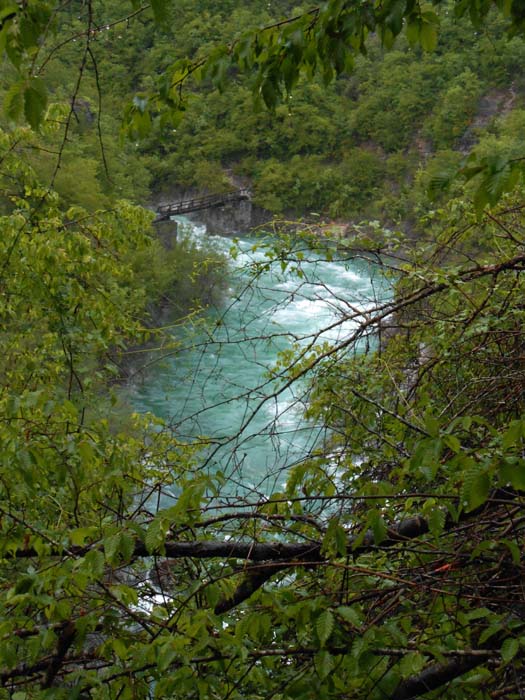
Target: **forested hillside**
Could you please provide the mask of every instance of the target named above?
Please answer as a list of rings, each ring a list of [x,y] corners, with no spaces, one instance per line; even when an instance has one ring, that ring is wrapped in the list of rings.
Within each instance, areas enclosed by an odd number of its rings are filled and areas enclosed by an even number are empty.
[[[158,191],[171,188],[230,189],[232,176],[254,188],[255,202],[277,214],[290,213],[302,216],[314,211],[328,217],[355,220],[374,218],[398,224],[409,217],[413,222],[429,205],[426,191],[433,176],[458,166],[466,151],[481,138],[480,151],[485,152],[484,138],[490,138],[490,150],[509,151],[516,127],[506,128],[502,107],[510,102],[520,120],[523,89],[522,69],[525,47],[521,38],[507,39],[503,21],[494,20],[482,33],[474,32],[466,19],[460,22],[443,12],[443,33],[437,49],[430,53],[411,48],[405,39],[388,52],[373,40],[366,56],[357,59],[353,72],[326,86],[320,77],[294,86],[293,94],[273,112],[252,110],[253,98],[249,86],[229,81],[222,94],[217,91],[183,92],[187,113],[175,130],[168,130],[160,159],[157,141],[149,152],[153,187]],[[182,24],[198,37],[204,54],[221,26],[228,31],[221,39],[230,39],[230,8],[217,9],[210,6],[208,13],[195,19],[182,14]],[[248,26],[254,11],[237,10],[231,19],[237,31]],[[195,46],[179,39],[175,44],[176,56],[194,55]],[[484,98],[492,101],[492,108],[481,122],[483,128],[476,129],[476,117],[481,113]],[[151,75],[153,65],[136,56],[144,74]],[[277,16],[288,9],[278,3],[271,6]],[[266,23],[271,19],[262,11],[258,23]]]
[[[520,699],[525,691],[524,500],[525,496],[523,167],[525,18],[522,0],[362,0],[332,0],[312,8],[284,2],[138,2],[0,0],[2,128],[0,135],[0,497],[0,696],[2,700],[179,698],[280,700]],[[175,353],[183,338],[197,359],[205,346],[228,353],[233,345],[265,371],[261,383],[246,387],[239,361],[233,388],[249,399],[240,430],[254,430],[254,417],[295,391],[309,431],[323,437],[284,466],[268,465],[274,489],[243,481],[243,445],[230,432],[186,435],[171,421],[131,412],[115,384],[128,361],[157,346],[163,355]],[[242,289],[232,288],[228,263],[212,248],[180,238],[164,248],[152,229],[153,214],[141,206],[164,192],[227,190],[239,182],[251,186],[255,201],[275,213],[373,223],[355,227],[344,241],[319,235],[319,228],[273,227],[269,241],[231,250],[251,276]],[[272,367],[225,322],[227,308],[243,297],[251,318],[263,273],[281,290],[280,311],[305,296],[314,270],[337,260],[340,286],[327,302],[334,314],[329,326],[302,336],[279,327],[256,339],[265,345],[277,337],[282,344]],[[347,299],[342,288],[357,262],[381,279],[368,298]],[[150,309],[168,302],[176,327],[158,328]],[[232,449],[232,472],[213,467],[217,449]],[[288,432],[271,425],[259,438],[276,446]],[[190,384],[207,393],[198,359]],[[202,332],[193,346],[181,328]],[[209,302],[219,307],[215,314],[200,314]],[[319,282],[314,298],[328,290]]]
[[[272,111],[255,110],[250,83],[232,75],[220,92],[206,83],[181,89],[182,109],[174,124],[151,123],[147,111],[130,131],[132,140],[118,138],[125,105],[133,99],[140,105],[150,89],[158,89],[174,60],[188,58],[198,61],[220,42],[228,42],[254,26],[263,26],[286,15],[292,8],[289,2],[251,3],[249,9],[211,1],[197,13],[192,3],[170,6],[160,27],[155,27],[152,15],[142,12],[123,22],[120,8],[101,2],[93,9],[93,39],[78,94],[71,128],[76,134],[64,150],[60,170],[56,174],[53,149],[35,151],[30,160],[44,179],[55,175],[55,187],[65,200],[92,208],[109,203],[108,196],[147,202],[151,196],[195,190],[221,192],[241,183],[252,187],[255,202],[273,213],[303,217],[312,212],[334,219],[357,221],[376,218],[397,225],[409,220],[412,226],[429,207],[427,191],[433,179],[456,169],[467,152],[514,154],[519,147],[524,87],[522,71],[525,46],[521,37],[507,38],[504,19],[495,17],[479,32],[465,19],[445,10],[441,12],[442,33],[435,51],[426,52],[401,37],[390,51],[373,38],[365,56],[357,57],[352,72],[325,86],[321,76],[297,84],[286,102]],[[73,38],[46,60],[45,73],[53,101],[70,100],[77,76],[69,68],[82,62],[82,48],[74,32],[82,33],[85,16],[72,3],[63,17],[64,33]],[[14,116],[23,109],[15,87],[7,96],[4,116]],[[82,162],[82,179],[75,177]]]

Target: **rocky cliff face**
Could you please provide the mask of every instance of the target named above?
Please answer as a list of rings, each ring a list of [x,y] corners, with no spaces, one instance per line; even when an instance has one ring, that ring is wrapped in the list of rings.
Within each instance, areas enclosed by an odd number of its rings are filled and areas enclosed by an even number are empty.
[[[243,201],[230,203],[220,207],[213,207],[190,214],[189,218],[195,221],[206,225],[208,233],[220,235],[232,235],[248,231],[272,220],[272,214],[265,210],[252,204],[248,199]]]
[[[513,108],[518,95],[515,85],[512,85],[508,90],[493,90],[483,96],[480,100],[475,118],[463,134],[458,145],[458,150],[464,154],[468,154],[476,144],[482,131],[489,126],[496,117],[500,118],[506,116]]]

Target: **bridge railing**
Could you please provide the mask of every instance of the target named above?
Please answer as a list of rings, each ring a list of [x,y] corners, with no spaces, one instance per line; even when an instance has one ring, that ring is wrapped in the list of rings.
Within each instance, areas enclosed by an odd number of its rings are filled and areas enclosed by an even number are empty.
[[[157,211],[158,215],[157,220],[165,219],[177,214],[182,214],[222,205],[229,202],[245,200],[251,198],[251,191],[245,187],[239,190],[223,193],[194,198],[177,202],[158,206]]]

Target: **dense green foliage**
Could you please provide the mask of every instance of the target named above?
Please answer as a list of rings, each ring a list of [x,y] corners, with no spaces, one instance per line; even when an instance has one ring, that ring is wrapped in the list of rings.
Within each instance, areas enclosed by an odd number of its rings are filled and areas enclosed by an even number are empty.
[[[522,39],[508,40],[504,33],[504,22],[492,21],[489,35],[479,40],[466,21],[458,23],[443,15],[443,35],[436,51],[425,55],[401,41],[386,55],[375,40],[371,44],[367,56],[357,59],[351,75],[342,75],[333,85],[325,86],[321,80],[299,81],[287,101],[272,112],[253,112],[252,88],[230,82],[221,91],[191,92],[186,86],[182,92],[184,119],[176,112],[174,128],[166,125],[162,162],[157,162],[158,144],[152,143],[150,167],[155,188],[206,188],[218,190],[231,187],[231,176],[254,187],[255,202],[275,213],[294,211],[298,213],[317,212],[333,217],[358,219],[378,217],[392,221],[415,219],[414,209],[426,195],[420,192],[415,198],[410,185],[420,168],[428,169],[422,157],[428,153],[439,160],[448,149],[462,148],[462,138],[475,117],[481,95],[498,90],[503,101],[513,80],[517,91],[522,90],[518,69],[525,51]],[[205,52],[207,38],[218,25],[231,32],[231,24],[225,21],[225,14],[197,18]],[[174,49],[181,56],[187,55],[189,47],[183,42]],[[136,56],[138,61],[146,62],[145,73],[151,70],[151,57]],[[184,27],[193,24],[183,12]],[[320,166],[323,182],[319,182]]]
[[[178,193],[187,190],[225,191],[241,183],[252,187],[255,202],[277,214],[317,212],[333,218],[360,220],[373,217],[397,223],[408,220],[416,227],[420,208],[429,206],[424,188],[432,181],[436,192],[457,169],[465,152],[497,122],[498,114],[508,101],[520,105],[523,91],[522,68],[525,46],[519,35],[508,37],[508,19],[492,11],[482,31],[473,31],[467,3],[439,3],[425,15],[419,37],[403,31],[392,48],[388,38],[371,35],[371,25],[362,33],[367,55],[349,55],[353,73],[341,73],[331,85],[324,85],[321,57],[310,56],[301,44],[279,61],[297,61],[299,71],[271,112],[253,111],[254,95],[263,96],[262,75],[270,85],[273,74],[265,62],[299,38],[302,25],[286,24],[257,33],[261,54],[251,46],[253,25],[270,26],[291,11],[299,17],[301,9],[281,0],[272,4],[253,2],[245,9],[230,3],[208,2],[197,11],[193,3],[167,4],[162,24],[155,29],[151,13],[98,1],[93,7],[74,3],[59,17],[60,49],[49,55],[28,45],[22,56],[11,55],[23,71],[28,64],[42,65],[37,82],[28,87],[25,78],[12,79],[3,110],[11,119],[26,113],[26,100],[32,105],[33,121],[45,115],[44,87],[48,106],[75,96],[75,109],[67,129],[75,135],[64,150],[61,167],[55,174],[55,146],[48,139],[33,155],[34,164],[43,175],[54,178],[55,188],[65,199],[91,208],[113,196],[144,201],[150,192]],[[505,158],[498,162],[484,159],[475,165],[496,175],[495,195],[518,175]],[[417,12],[409,3],[387,3],[377,22],[397,35],[403,12]],[[333,3],[316,18],[317,42],[331,13],[342,22],[346,6]],[[116,141],[124,103],[129,102],[125,131],[132,140]],[[439,41],[434,51],[427,52],[426,31],[435,33],[439,24]],[[82,65],[82,80],[78,87],[69,66]],[[476,117],[485,98],[490,106],[478,125]],[[494,3],[472,4],[482,16]],[[81,40],[86,21],[92,27],[87,44]],[[232,43],[229,52],[214,49],[218,41]],[[74,174],[82,160],[83,177],[80,183]],[[327,45],[326,54],[335,60],[336,47]],[[37,29],[23,38],[27,43],[35,39]],[[514,10],[515,34],[520,25],[518,12]],[[6,22],[1,34],[13,38]],[[320,166],[324,183],[317,184]]]
[[[334,217],[416,219],[409,185],[427,155],[452,148],[465,150],[464,140],[476,114],[481,95],[500,90],[500,103],[511,90],[522,91],[523,39],[508,39],[508,21],[492,13],[479,36],[465,16],[468,10],[476,28],[492,3],[436,3],[438,12],[411,2],[363,3],[361,7],[334,1],[304,14],[295,11],[296,20],[270,24],[266,30],[240,34],[242,13],[233,12],[234,22],[229,21],[230,8],[218,9],[211,5],[209,14],[189,19],[183,6],[180,16],[185,26],[197,26],[203,46],[196,52],[184,42],[170,51],[180,58],[161,72],[157,97],[148,82],[127,113],[127,127],[131,135],[147,131],[151,119],[166,136],[166,155],[160,170],[152,169],[157,188],[171,182],[187,187],[227,188],[224,171],[252,184],[256,202],[277,213],[319,211]],[[483,189],[478,187],[480,206],[510,187],[519,173],[519,165],[476,160],[479,175],[487,179]],[[238,33],[228,50],[209,51],[209,37],[217,38],[217,27],[223,27],[222,40],[230,40],[232,29]],[[252,114],[253,97],[271,108],[268,114]],[[284,3],[271,4],[271,11],[279,20],[288,9]],[[515,35],[522,20],[514,3],[512,9]],[[403,26],[402,16],[406,16],[406,33],[385,56]],[[314,185],[321,163],[325,180],[320,188]],[[404,154],[404,172],[399,172],[398,153]],[[240,84],[233,78],[240,71],[248,75]],[[496,107],[482,126],[489,125],[498,111]],[[201,92],[210,82],[217,90]],[[261,24],[269,21],[265,13],[260,13]],[[377,24],[379,36],[369,35]],[[335,74],[339,76],[332,86],[327,86]],[[190,146],[198,135],[199,147]],[[438,25],[442,31],[436,48]],[[192,89],[195,75],[200,82]],[[469,178],[475,172],[464,170]]]
[[[1,136],[0,346],[3,358],[0,400],[0,699],[59,698],[244,698],[307,699],[445,697],[453,699],[521,698],[525,682],[524,518],[525,460],[523,301],[523,207],[519,191],[502,198],[519,174],[510,161],[520,156],[524,118],[516,101],[477,146],[490,175],[471,204],[460,185],[442,208],[429,209],[424,189],[443,180],[442,170],[458,164],[457,144],[488,87],[504,89],[523,50],[522,40],[504,37],[502,21],[516,34],[523,29],[522,2],[465,0],[422,6],[414,1],[328,3],[292,21],[249,36],[229,51],[212,47],[244,30],[250,19],[235,3],[177,3],[167,17],[162,0],[151,2],[157,22],[187,19],[177,49],[191,60],[171,69],[169,29],[156,43],[145,10],[133,4],[129,41],[116,41],[128,24],[109,3],[71,2],[57,10],[40,0],[14,3],[0,1],[0,40],[9,60],[3,92],[6,126]],[[225,165],[256,181],[261,202],[274,209],[335,207],[333,215],[358,213],[365,204],[380,213],[401,199],[391,219],[412,215],[426,234],[414,245],[380,226],[336,246],[311,235],[279,236],[263,265],[294,269],[299,281],[308,251],[330,258],[374,256],[391,276],[395,297],[363,308],[348,307],[341,324],[353,321],[353,330],[335,340],[299,345],[281,353],[270,403],[299,378],[309,382],[309,419],[327,428],[327,443],[292,466],[282,493],[223,495],[224,475],[208,473],[204,454],[153,417],[124,416],[107,387],[127,346],[147,342],[156,331],[146,328],[147,302],[173,293],[186,308],[203,284],[203,263],[210,255],[181,241],[167,253],[150,234],[151,214],[116,197],[146,195],[148,174],[161,180],[176,167],[172,185],[226,189]],[[219,88],[237,80],[237,63],[245,63],[257,93],[275,111],[252,117],[246,87],[218,94],[197,86],[182,122],[175,69],[186,99],[186,78],[198,64]],[[133,89],[143,90],[128,113],[128,130],[145,139],[118,148],[113,132],[118,108]],[[434,48],[438,21],[432,8],[456,8],[460,25],[443,13],[444,47],[428,57],[412,47]],[[437,151],[408,187],[417,167],[417,138],[429,139]],[[165,89],[158,100],[176,112],[148,112],[146,90],[154,92],[156,71]],[[324,89],[315,81],[314,67],[329,79],[353,62],[356,72]],[[497,52],[466,32],[471,23],[488,31]],[[378,41],[388,48],[404,27],[408,42],[382,58]],[[360,354],[362,340],[387,335],[376,351]],[[292,117],[277,101],[293,88]],[[276,19],[268,7],[253,4],[264,21]],[[153,118],[165,139],[159,146],[148,121]],[[508,99],[517,100],[520,86],[517,79]],[[24,116],[33,131],[12,124]],[[35,67],[46,67],[47,87]],[[297,84],[302,70],[311,81]],[[367,46],[369,58],[354,57]],[[163,496],[173,505],[158,509]]]

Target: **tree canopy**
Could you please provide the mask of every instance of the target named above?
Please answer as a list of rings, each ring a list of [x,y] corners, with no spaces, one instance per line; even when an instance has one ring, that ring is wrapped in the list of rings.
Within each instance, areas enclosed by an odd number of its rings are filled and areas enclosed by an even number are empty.
[[[176,246],[171,254],[162,250],[150,232],[151,212],[117,199],[118,187],[133,189],[124,165],[104,192],[103,111],[82,103],[78,85],[88,73],[96,99],[106,100],[91,43],[102,29],[100,9],[107,11],[105,26],[118,25],[149,10],[133,2],[124,15],[96,2],[47,3],[38,1],[0,4],[0,46],[9,60],[0,146],[2,205],[0,250],[2,385],[0,397],[0,638],[0,698],[83,698],[371,698],[520,698],[525,684],[524,518],[525,460],[523,301],[523,203],[515,186],[520,171],[513,141],[497,156],[489,149],[466,174],[484,177],[472,204],[461,190],[441,208],[425,209],[418,243],[380,226],[354,227],[351,240],[332,241],[308,230],[276,236],[264,262],[251,265],[255,279],[263,266],[291,270],[300,282],[308,257],[371,260],[390,278],[394,294],[363,307],[346,307],[337,323],[351,328],[329,342],[320,336],[284,351],[273,369],[271,401],[299,379],[307,382],[307,419],[326,428],[326,443],[289,467],[284,488],[270,494],[225,491],[226,475],[206,470],[209,441],[187,442],[156,417],[132,415],[111,385],[120,372],[125,350],[164,337],[146,321],[148,302],[200,278],[205,263],[224,277],[224,263],[211,252]],[[244,69],[255,93],[272,109],[305,76],[320,71],[328,82],[378,37],[386,48],[404,31],[410,44],[434,49],[442,10],[449,9],[483,30],[500,11],[511,35],[524,32],[522,2],[465,0],[424,4],[410,0],[383,2],[328,2],[159,71],[161,90],[140,91],[125,115],[127,133],[153,140],[150,122],[159,119],[159,129],[178,123],[188,79],[197,75],[220,88]],[[461,125],[479,89],[471,71],[460,71],[427,125],[436,141],[451,145],[444,112]],[[70,51],[79,62],[68,101],[43,74],[53,52]],[[78,190],[62,174],[91,176],[104,198],[86,189],[81,207],[74,201]],[[373,187],[373,153],[350,153],[347,169],[361,157],[372,181],[355,182],[355,188]],[[102,162],[84,158],[90,152],[82,130],[91,118]],[[160,28],[177,10],[158,0],[150,5]],[[511,113],[513,134],[519,133],[520,115]],[[122,145],[124,164],[139,162]],[[370,101],[362,109],[368,115],[381,108]],[[194,10],[203,15],[214,3],[201,3]],[[70,140],[80,144],[68,163]],[[23,116],[32,129],[12,124]]]

